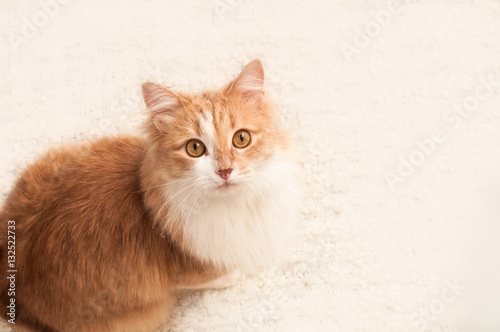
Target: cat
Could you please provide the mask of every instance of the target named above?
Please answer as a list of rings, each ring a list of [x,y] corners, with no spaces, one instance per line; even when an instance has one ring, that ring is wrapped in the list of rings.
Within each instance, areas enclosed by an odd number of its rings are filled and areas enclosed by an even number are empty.
[[[191,94],[175,92],[155,83],[146,83],[141,87],[149,115],[144,125],[144,138],[128,136],[107,137],[94,141],[53,149],[25,170],[8,196],[0,213],[0,237],[1,267],[0,300],[4,308],[10,303],[8,258],[15,253],[15,327],[27,331],[151,331],[168,320],[168,313],[173,304],[173,292],[182,289],[225,288],[237,283],[240,273],[251,272],[273,263],[286,252],[294,235],[300,201],[299,171],[293,157],[294,148],[286,132],[278,123],[270,102],[264,92],[264,72],[260,60],[254,60],[245,66],[237,78],[220,90]],[[15,228],[15,250],[6,235]]]

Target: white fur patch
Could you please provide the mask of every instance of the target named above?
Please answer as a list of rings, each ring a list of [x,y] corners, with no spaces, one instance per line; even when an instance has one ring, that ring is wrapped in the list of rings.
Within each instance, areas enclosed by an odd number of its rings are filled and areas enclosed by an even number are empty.
[[[201,139],[203,143],[204,143],[209,154],[212,155],[214,154],[215,146],[215,139],[214,130],[213,117],[211,113],[207,113],[201,118],[200,123],[200,125],[202,133]]]
[[[170,217],[181,217],[184,231],[185,248],[203,261],[210,262],[219,267],[248,271],[267,265],[289,249],[290,241],[293,237],[297,220],[300,201],[300,192],[296,177],[296,167],[293,162],[277,158],[263,162],[255,162],[253,174],[248,178],[235,177],[235,186],[228,188],[225,194],[222,189],[214,187],[212,177],[200,175],[185,183],[182,192],[173,193],[171,188],[167,189],[167,197],[176,195],[175,199],[169,198],[171,202]],[[215,172],[205,169],[210,163],[207,156],[205,161],[200,161],[200,168],[194,172],[206,171]]]
[[[201,121],[201,139],[206,146],[208,154],[197,158],[195,166],[184,179],[175,180],[167,184],[165,191],[165,198],[168,203],[167,224],[163,227],[169,228],[168,222],[180,220],[184,233],[184,248],[203,261],[209,262],[221,268],[249,271],[261,266],[267,265],[288,249],[290,241],[293,237],[298,214],[297,210],[300,203],[300,192],[297,180],[297,166],[285,156],[278,156],[266,161],[254,161],[251,168],[244,171],[234,168],[230,178],[228,187],[221,186],[226,182],[216,172],[218,167],[214,157],[215,143],[213,118],[211,114],[205,114]]]

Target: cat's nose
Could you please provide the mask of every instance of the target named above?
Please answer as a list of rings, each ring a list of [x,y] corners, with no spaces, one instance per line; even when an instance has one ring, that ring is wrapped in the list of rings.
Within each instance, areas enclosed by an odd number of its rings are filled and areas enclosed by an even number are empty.
[[[229,179],[230,175],[233,170],[232,168],[227,168],[229,169],[221,169],[216,172],[221,178],[225,180]]]

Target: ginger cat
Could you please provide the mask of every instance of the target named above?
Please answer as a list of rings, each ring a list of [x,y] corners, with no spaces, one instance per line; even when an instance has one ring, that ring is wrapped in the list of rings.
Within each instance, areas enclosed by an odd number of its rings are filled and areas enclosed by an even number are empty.
[[[223,288],[236,283],[241,271],[250,271],[269,264],[288,247],[300,201],[296,178],[297,170],[291,156],[293,149],[284,130],[278,125],[263,89],[264,75],[260,61],[254,60],[245,67],[237,78],[221,90],[192,94],[173,92],[158,84],[144,83],[143,93],[150,115],[145,124],[145,138],[120,136],[54,149],[29,167],[17,181],[0,212],[0,261],[1,269],[0,298],[3,308],[15,300],[15,328],[27,331],[151,331],[167,320],[173,292],[180,289]],[[8,262],[15,253],[15,296],[9,295],[10,275]],[[15,228],[14,241],[6,235]]]

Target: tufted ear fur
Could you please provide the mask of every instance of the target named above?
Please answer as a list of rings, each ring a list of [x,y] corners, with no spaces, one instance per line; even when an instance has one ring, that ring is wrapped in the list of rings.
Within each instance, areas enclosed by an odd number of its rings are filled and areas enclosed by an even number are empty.
[[[142,91],[144,100],[151,113],[154,122],[158,129],[165,123],[180,106],[179,98],[176,94],[164,87],[158,84],[147,82],[142,85]]]
[[[251,102],[258,106],[262,106],[264,102],[264,73],[262,64],[259,59],[254,59],[245,66],[237,78],[229,86],[228,92],[237,94],[242,99],[246,101]]]

